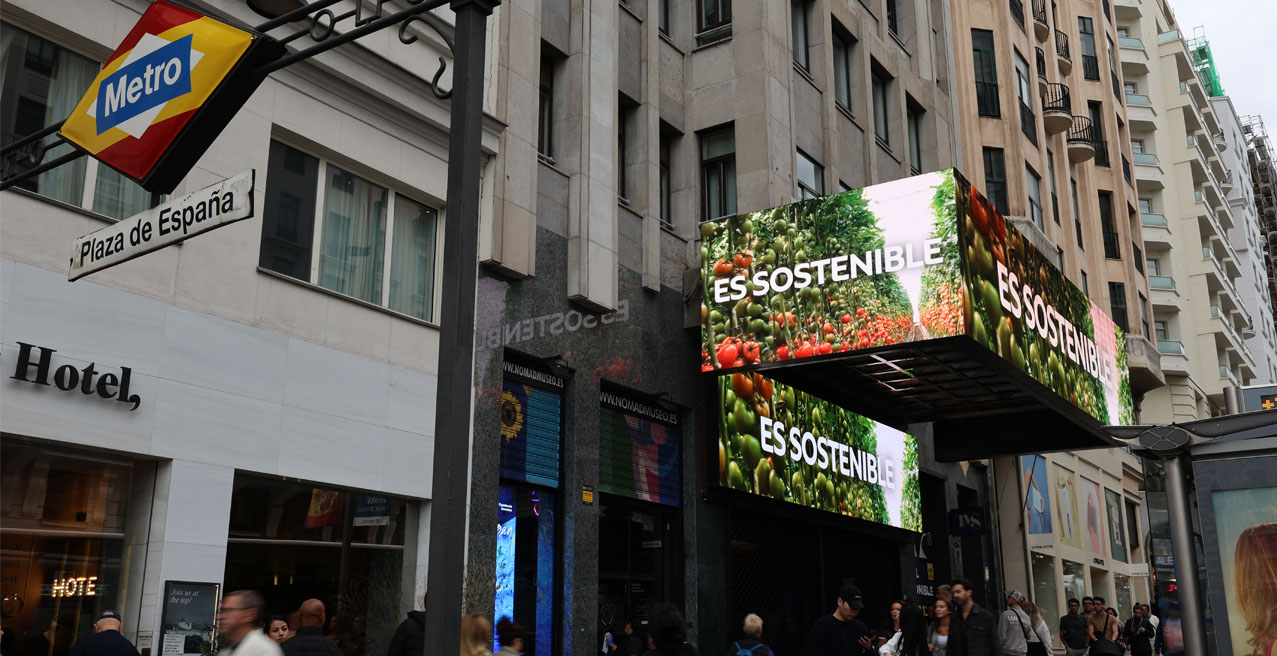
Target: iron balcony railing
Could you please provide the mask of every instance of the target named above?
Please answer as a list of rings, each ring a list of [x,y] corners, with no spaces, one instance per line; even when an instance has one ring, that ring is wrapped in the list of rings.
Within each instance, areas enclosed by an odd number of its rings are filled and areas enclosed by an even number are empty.
[[[1119,233],[1112,231],[1102,231],[1103,242],[1106,259],[1121,259],[1119,241]]]
[[[1100,79],[1099,74],[1098,59],[1096,55],[1089,55],[1083,54],[1082,59],[1084,79],[1097,81]]]
[[[991,117],[1000,117],[1000,104],[997,83],[991,82],[984,82],[976,81],[978,112],[980,116]]]
[[[1085,143],[1095,147],[1099,140],[1098,130],[1093,125],[1088,117],[1078,116],[1074,116],[1072,124],[1068,133],[1068,143]]]
[[[1069,43],[1067,34],[1057,29],[1055,32],[1055,39],[1056,53],[1058,57],[1071,61]]]
[[[1036,54],[1036,69],[1038,77],[1045,80],[1047,77],[1047,67],[1045,53],[1042,48],[1035,48]]]
[[[1021,130],[1034,146],[1038,145],[1036,120],[1032,109],[1021,100],[1020,105]]]
[[[1110,167],[1111,165],[1107,144],[1105,140],[1098,139],[1094,141],[1095,153],[1095,163],[1097,166]]]
[[[1035,21],[1044,25],[1047,25],[1047,15],[1046,0],[1032,0],[1032,6],[1033,16]]]
[[[1072,113],[1070,90],[1067,85],[1059,83],[1050,83],[1042,97],[1043,107],[1044,113],[1059,111]]]

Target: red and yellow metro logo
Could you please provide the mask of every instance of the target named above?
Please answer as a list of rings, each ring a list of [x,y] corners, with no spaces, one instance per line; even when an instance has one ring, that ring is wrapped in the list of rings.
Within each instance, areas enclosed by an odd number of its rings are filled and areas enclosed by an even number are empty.
[[[75,145],[153,191],[170,192],[261,80],[250,71],[263,57],[253,57],[266,42],[276,45],[270,59],[282,51],[273,40],[161,0],[153,2],[104,66],[63,125],[60,134]],[[210,113],[205,107],[220,96],[232,96],[231,102],[222,102]]]

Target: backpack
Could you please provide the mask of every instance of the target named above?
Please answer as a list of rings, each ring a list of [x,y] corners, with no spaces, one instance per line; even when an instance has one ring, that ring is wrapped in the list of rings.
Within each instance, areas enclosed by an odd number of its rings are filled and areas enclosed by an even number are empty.
[[[1112,640],[1107,638],[1107,627],[1112,618],[1106,615],[1102,636],[1094,641],[1091,646],[1089,652],[1091,656],[1124,656],[1125,650]]]
[[[760,647],[765,647],[764,643],[760,642],[749,648],[744,648],[740,646],[738,641],[732,643],[736,650],[733,656],[754,656],[754,651]]]

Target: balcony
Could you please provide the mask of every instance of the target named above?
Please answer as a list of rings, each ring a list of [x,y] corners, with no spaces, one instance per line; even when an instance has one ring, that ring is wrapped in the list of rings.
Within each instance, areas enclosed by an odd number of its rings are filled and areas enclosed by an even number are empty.
[[[1068,85],[1057,83],[1049,83],[1042,97],[1043,117],[1044,127],[1047,135],[1051,136],[1068,130],[1073,121],[1070,91]]]
[[[1173,278],[1169,276],[1149,276],[1150,300],[1156,316],[1162,316],[1157,313],[1172,313],[1179,312],[1181,308],[1181,298]]]
[[[1230,169],[1226,173],[1223,179],[1219,181],[1222,189],[1225,193],[1231,192],[1235,187],[1234,171]]]
[[[1130,334],[1125,336],[1128,368],[1130,372],[1130,384],[1134,393],[1139,394],[1165,385],[1165,378],[1161,364],[1162,357],[1155,345],[1144,335]]]
[[[1099,141],[1098,131],[1091,123],[1089,118],[1081,116],[1075,116],[1072,120],[1067,139],[1068,156],[1070,163],[1075,164],[1083,162],[1096,157],[1097,145]]]
[[[1170,229],[1166,218],[1160,214],[1145,213],[1141,215],[1142,234],[1145,245],[1150,247],[1156,244],[1160,244],[1168,247],[1172,246]]]
[[[1241,383],[1228,366],[1224,365],[1219,365],[1220,378],[1230,383],[1236,387],[1242,387]]]
[[[1213,141],[1216,148],[1217,152],[1222,153],[1226,151],[1228,147],[1225,135],[1222,132],[1214,134]]]
[[[1057,63],[1057,67],[1062,75],[1066,76],[1071,73],[1072,67],[1068,37],[1065,33],[1057,29],[1055,32],[1055,47]]]
[[[1113,4],[1115,16],[1119,19],[1138,19],[1142,14],[1142,4],[1141,0],[1114,0]]]
[[[1151,153],[1133,153],[1132,155],[1137,188],[1143,190],[1157,190],[1165,187],[1165,174],[1156,155]]]
[[[1216,345],[1227,350],[1231,349],[1247,361],[1252,359],[1249,350],[1239,332],[1219,306],[1211,305],[1210,309],[1212,318],[1218,321],[1217,326],[1223,330],[1212,331],[1216,336]]]
[[[1046,0],[1032,0],[1032,8],[1035,36],[1039,41],[1044,42],[1048,40],[1050,36],[1050,28],[1047,19],[1047,13]]]
[[[1042,48],[1038,47],[1035,50],[1035,60],[1038,85],[1038,91],[1039,95],[1044,94],[1047,90],[1049,83],[1047,72],[1046,54]]]
[[[1176,340],[1159,340],[1157,342],[1157,349],[1160,355],[1162,371],[1166,374],[1189,375],[1189,363],[1182,343]]]

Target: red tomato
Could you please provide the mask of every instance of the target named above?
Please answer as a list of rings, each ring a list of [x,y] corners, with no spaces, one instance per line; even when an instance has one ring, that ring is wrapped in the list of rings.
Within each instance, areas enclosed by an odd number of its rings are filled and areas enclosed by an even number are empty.
[[[733,366],[738,357],[738,348],[733,344],[728,344],[721,347],[718,351],[717,355],[719,363],[723,367],[729,367]]]
[[[749,341],[742,344],[741,355],[747,361],[756,362],[759,358],[759,345],[753,341]]]
[[[832,345],[829,343],[823,343],[819,346],[818,350],[820,354],[828,354],[832,352]]]
[[[723,277],[730,276],[733,272],[733,265],[725,259],[720,259],[715,263],[713,271],[715,275],[719,277]]]
[[[844,324],[848,324],[852,321],[852,317],[848,314],[844,314],[841,318],[841,322]]]
[[[736,267],[744,269],[750,267],[753,259],[752,252],[748,250],[744,250],[734,255],[733,259],[733,263]]]
[[[868,313],[865,308],[857,308],[856,312],[857,316],[861,317],[865,317]]]
[[[814,354],[814,350],[812,346],[808,344],[805,344],[799,348],[795,354],[797,358],[803,358],[810,357]]]
[[[789,360],[789,349],[788,345],[781,345],[776,349],[776,353],[777,357],[781,360]]]

